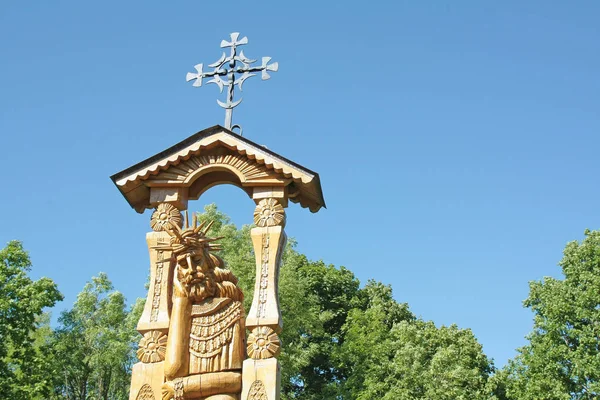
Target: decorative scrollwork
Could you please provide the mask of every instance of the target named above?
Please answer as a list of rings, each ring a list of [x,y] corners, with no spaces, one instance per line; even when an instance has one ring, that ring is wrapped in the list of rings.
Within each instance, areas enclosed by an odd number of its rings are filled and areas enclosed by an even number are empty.
[[[177,208],[170,204],[166,203],[160,203],[154,212],[151,217],[150,225],[153,230],[157,232],[164,231],[171,228],[173,224],[179,227],[182,227],[183,220],[180,212]]]
[[[253,329],[247,340],[247,352],[249,357],[253,359],[265,359],[275,357],[279,355],[281,348],[281,343],[279,337],[273,329],[267,326],[261,326]]]
[[[259,227],[285,225],[285,212],[283,206],[279,202],[279,201],[273,198],[266,199],[262,199],[255,208],[254,219],[255,224]]]
[[[160,309],[161,294],[163,289],[163,276],[165,268],[164,267],[164,263],[169,261],[169,259],[165,260],[164,251],[161,249],[157,251],[157,257],[155,273],[154,286],[154,292],[153,296],[150,320],[153,322],[159,321],[158,320]]]
[[[163,361],[165,358],[167,339],[166,335],[159,331],[150,331],[145,333],[139,344],[139,348],[137,351],[137,355],[140,360],[145,363],[153,363]]]
[[[269,279],[270,241],[270,237],[267,233],[263,233],[261,243],[262,241],[262,246],[260,282],[259,297],[259,302],[256,314],[257,318],[266,318],[267,294],[268,285]]]

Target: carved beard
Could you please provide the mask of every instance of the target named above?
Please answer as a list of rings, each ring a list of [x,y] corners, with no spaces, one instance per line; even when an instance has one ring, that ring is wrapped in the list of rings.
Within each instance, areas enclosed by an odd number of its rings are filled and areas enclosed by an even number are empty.
[[[215,293],[215,284],[214,279],[208,278],[210,277],[205,277],[203,281],[200,282],[198,281],[193,282],[189,287],[190,298],[195,302],[199,302],[209,297],[213,297]]]
[[[198,271],[194,272],[189,268],[184,268],[180,267],[178,270],[178,279],[183,284],[184,288],[188,294],[189,298],[195,302],[199,302],[209,297],[214,297],[216,289],[214,272],[210,270],[203,272]]]

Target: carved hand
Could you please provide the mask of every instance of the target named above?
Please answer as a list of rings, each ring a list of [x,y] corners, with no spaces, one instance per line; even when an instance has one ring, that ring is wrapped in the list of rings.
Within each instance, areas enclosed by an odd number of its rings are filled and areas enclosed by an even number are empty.
[[[169,400],[173,399],[175,393],[174,392],[174,385],[173,381],[168,381],[163,384],[162,389],[162,400]]]
[[[174,297],[178,298],[182,298],[190,296],[189,295],[188,291],[185,289],[184,284],[180,281],[179,276],[182,275],[180,270],[182,266],[178,265],[177,264],[175,271],[173,279],[173,293]]]

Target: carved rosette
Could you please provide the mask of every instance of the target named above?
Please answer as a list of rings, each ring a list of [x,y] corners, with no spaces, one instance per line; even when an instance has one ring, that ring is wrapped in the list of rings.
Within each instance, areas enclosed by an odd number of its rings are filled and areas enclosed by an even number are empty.
[[[279,201],[273,198],[269,198],[267,199],[262,199],[255,208],[254,217],[254,222],[258,227],[277,226],[285,226],[285,212],[283,206],[279,202]]]
[[[153,363],[163,361],[165,358],[167,339],[166,335],[159,331],[150,331],[145,333],[139,344],[139,348],[137,351],[138,358],[144,363]]]
[[[271,328],[267,326],[261,326],[253,329],[247,340],[247,352],[249,357],[253,359],[266,359],[279,356],[281,348],[281,342],[276,332]]]
[[[177,208],[170,204],[166,203],[162,203],[157,206],[151,217],[150,225],[153,230],[157,232],[165,231],[168,229],[170,229],[173,224],[182,227],[183,220],[180,212]]]
[[[252,384],[249,391],[248,396],[248,400],[268,400],[264,383],[260,380],[255,380]]]

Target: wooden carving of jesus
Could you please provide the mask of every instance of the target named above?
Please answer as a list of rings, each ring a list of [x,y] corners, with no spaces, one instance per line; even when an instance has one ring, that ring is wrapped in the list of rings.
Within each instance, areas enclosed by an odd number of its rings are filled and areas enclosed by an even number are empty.
[[[165,376],[162,398],[168,400],[196,399],[201,400],[239,400],[242,382],[241,370],[245,354],[245,335],[243,301],[243,293],[237,285],[237,279],[225,266],[223,260],[211,251],[219,249],[212,239],[205,236],[210,226],[197,225],[195,215],[192,225],[182,229],[175,225],[168,231],[171,236],[171,246],[172,252],[171,265],[174,269],[172,291],[172,304],[164,368]]]

